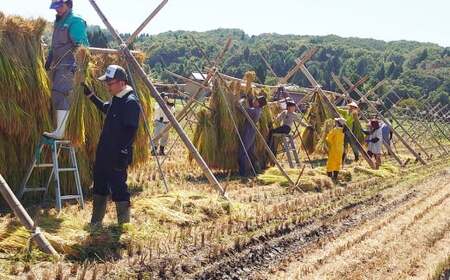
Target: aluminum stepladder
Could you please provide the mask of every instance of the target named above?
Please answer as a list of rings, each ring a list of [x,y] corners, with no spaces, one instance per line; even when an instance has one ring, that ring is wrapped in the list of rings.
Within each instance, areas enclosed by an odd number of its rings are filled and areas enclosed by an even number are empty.
[[[68,140],[59,140],[48,138],[43,136],[41,139],[39,144],[36,149],[32,163],[22,183],[18,197],[21,199],[26,192],[44,192],[44,197],[47,193],[53,178],[55,185],[56,203],[56,207],[59,212],[62,208],[62,200],[77,200],[81,207],[84,208],[84,202],[78,166],[76,156],[75,149]],[[32,187],[27,185],[35,168],[52,168],[51,173],[44,188],[43,186],[37,187]],[[77,194],[69,195],[61,195],[61,188],[60,173],[64,172],[73,172],[74,174],[76,189]],[[60,154],[63,150],[67,150],[69,153],[69,161],[71,166],[62,168],[59,162],[59,158]],[[41,163],[41,156],[46,146],[50,147],[51,155],[51,163]]]
[[[288,161],[290,169],[291,168],[300,167],[300,161],[299,156],[296,149],[293,137],[291,134],[277,133],[272,136],[279,138],[281,141],[283,151],[287,156]]]

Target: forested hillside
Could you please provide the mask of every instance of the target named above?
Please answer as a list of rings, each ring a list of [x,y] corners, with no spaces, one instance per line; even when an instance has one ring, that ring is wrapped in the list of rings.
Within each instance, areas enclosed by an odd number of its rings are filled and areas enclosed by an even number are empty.
[[[172,80],[162,71],[164,67],[179,74],[187,76],[191,72],[196,71],[195,65],[200,68],[205,65],[205,60],[191,40],[191,36],[195,37],[210,58],[214,58],[230,35],[233,39],[233,46],[226,56],[221,71],[240,78],[248,70],[256,71],[258,80],[263,83],[274,84],[276,80],[267,68],[258,53],[262,54],[271,65],[277,76],[284,76],[293,65],[295,61],[306,49],[317,46],[321,48],[308,64],[310,71],[326,89],[336,90],[336,86],[332,80],[331,73],[348,76],[355,81],[366,74],[371,78],[364,86],[368,89],[382,79],[389,79],[389,86],[384,87],[380,93],[393,89],[403,98],[408,94],[415,98],[426,95],[431,103],[450,103],[450,48],[443,48],[436,44],[407,41],[386,42],[372,39],[344,38],[332,35],[326,36],[308,36],[265,34],[257,36],[250,36],[238,29],[220,29],[206,32],[188,32],[184,31],[168,32],[152,36],[144,34],[135,42],[134,47],[145,51],[148,55],[147,63],[155,78],[168,82]],[[97,27],[92,27],[90,36],[93,46],[114,46],[109,35],[102,33]],[[309,86],[308,80],[299,72],[290,82],[303,86]]]

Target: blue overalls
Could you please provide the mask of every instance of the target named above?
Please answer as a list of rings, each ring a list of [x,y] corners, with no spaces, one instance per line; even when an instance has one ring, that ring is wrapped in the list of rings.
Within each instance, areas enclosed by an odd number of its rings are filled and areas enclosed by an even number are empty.
[[[103,103],[97,96],[92,96],[91,100],[101,112],[105,113],[106,117],[96,152],[96,158],[94,166],[94,182],[93,193],[97,195],[106,196],[112,193],[112,200],[116,202],[130,201],[130,194],[126,183],[127,177],[127,167],[132,161],[132,155],[133,151],[132,146],[135,138],[139,123],[140,113],[140,107],[132,90],[120,98],[114,95],[111,102]]]

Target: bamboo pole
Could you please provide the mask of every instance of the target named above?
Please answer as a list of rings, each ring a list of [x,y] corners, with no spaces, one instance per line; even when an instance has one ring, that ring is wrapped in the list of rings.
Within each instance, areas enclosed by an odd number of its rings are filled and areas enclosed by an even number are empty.
[[[197,162],[210,183],[220,194],[226,198],[226,194],[218,181],[203,159],[182,128],[175,117],[165,103],[164,99],[160,95],[157,89],[149,79],[137,60],[131,53],[127,46],[119,35],[109,22],[94,0],[89,0],[89,1],[108,29],[112,34],[113,37],[117,40],[120,45],[121,50],[127,61],[133,66],[135,71],[140,77],[149,90],[151,94],[172,124],[178,134]]]
[[[327,105],[331,110],[334,116],[337,117],[341,117],[336,107],[335,106],[328,98],[323,92],[320,86],[314,78],[310,73],[304,64],[301,64],[300,68],[301,70],[305,75],[309,81],[319,92],[321,94]],[[344,125],[345,129],[347,130],[349,135],[351,139],[355,143],[363,157],[369,165],[372,169],[376,168],[374,163],[367,153],[364,148],[353,133],[349,127],[345,124]]]
[[[424,132],[425,134],[429,134],[430,138],[446,153],[444,154],[448,154],[448,152],[438,139],[435,137],[433,131],[431,127],[427,127],[427,125],[422,121],[424,120],[416,120],[416,122],[420,123],[420,125],[424,128]],[[413,115],[414,118],[415,113],[409,108],[406,109]],[[394,91],[393,90],[394,95],[398,98],[400,99],[400,96]],[[425,118],[425,121],[427,121],[427,118]],[[428,132],[432,131],[431,132],[431,133]],[[446,136],[445,133],[444,136]],[[416,116],[417,118],[417,115]]]
[[[390,155],[392,155],[397,162],[402,168],[404,165],[404,163],[402,161],[387,143],[383,140],[383,144],[388,151]],[[339,80],[337,76],[333,73],[332,72],[332,77],[335,82],[340,89],[346,97],[350,98],[349,94],[342,84]],[[370,121],[363,115],[362,116],[366,122]],[[376,89],[372,89],[372,90],[374,93]],[[364,96],[367,98],[368,95]]]
[[[32,238],[43,252],[54,256],[59,257],[59,255],[53,247],[48,241],[43,234],[40,229],[34,222],[25,209],[14,194],[9,186],[6,181],[0,173],[0,192],[7,203],[21,223],[28,231],[32,232]]]
[[[157,7],[145,20],[136,30],[128,39],[125,44],[129,47],[131,44],[141,32],[148,24],[162,9],[168,2],[168,0],[163,0]]]
[[[320,48],[316,47],[309,50],[299,59],[297,59],[295,60],[296,64],[293,68],[289,70],[287,74],[282,78],[280,79],[278,83],[281,84],[285,84],[301,69],[304,64],[305,63],[313,57],[318,50]]]
[[[372,104],[360,93],[358,89],[355,89],[355,92],[366,102],[368,102],[369,106],[376,112],[379,117],[383,120],[385,124],[389,126],[392,130],[394,134],[403,144],[423,165],[426,165],[426,163],[418,153],[409,145],[399,133],[395,130],[390,122],[375,108],[373,104]],[[401,129],[407,133],[407,132],[395,118],[392,114],[392,117],[397,123]],[[350,86],[352,84],[351,81],[344,77],[344,81]],[[427,155],[426,151],[422,148],[421,148],[424,152]],[[419,147],[421,147],[420,144]]]
[[[203,85],[208,86],[210,81],[213,77],[217,71],[217,66],[224,56],[230,47],[232,42],[230,37],[228,39],[223,50],[222,51],[217,57],[214,63],[213,62],[213,67],[208,71],[207,76],[203,84]],[[195,94],[191,96],[191,97],[181,111],[177,114],[176,118],[179,122],[180,121],[186,117],[192,109],[192,105],[196,102],[193,100],[195,100],[199,97],[203,90],[199,89]],[[155,141],[159,140],[165,132],[166,133],[172,126],[169,122],[159,134],[154,137]]]

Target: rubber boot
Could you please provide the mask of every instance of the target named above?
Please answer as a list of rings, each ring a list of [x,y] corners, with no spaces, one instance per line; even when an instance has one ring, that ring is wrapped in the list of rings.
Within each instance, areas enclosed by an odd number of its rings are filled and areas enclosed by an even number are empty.
[[[49,138],[58,139],[63,139],[65,135],[65,131],[68,117],[69,117],[69,111],[61,110],[57,110],[56,112],[57,122],[57,126],[56,130],[50,133],[45,131],[43,135]]]
[[[93,199],[93,207],[91,221],[90,225],[93,226],[101,226],[106,212],[107,198],[107,196],[98,195],[94,194]]]
[[[130,223],[130,202],[128,201],[123,201],[121,202],[115,202],[116,206],[117,218],[119,226],[120,225],[122,225],[126,223]]]
[[[327,172],[327,176],[331,178],[333,177],[333,172]]]
[[[160,146],[160,150],[159,155],[163,156],[167,155],[165,153],[165,147],[164,146]]]
[[[339,171],[334,171],[333,173],[333,177],[332,177],[335,182],[337,182],[338,178]]]

